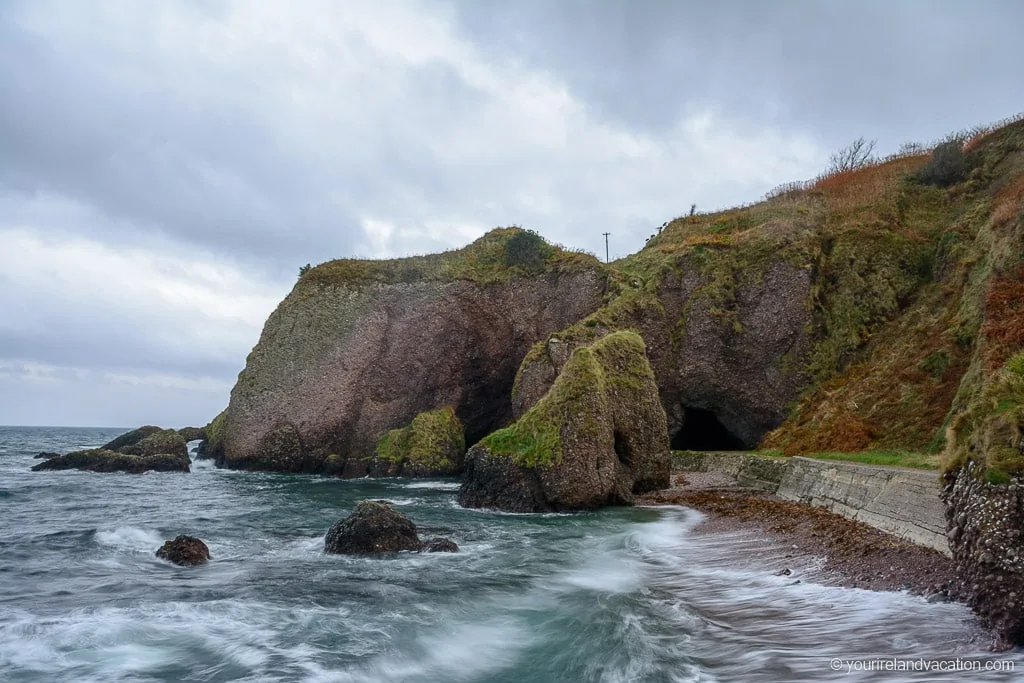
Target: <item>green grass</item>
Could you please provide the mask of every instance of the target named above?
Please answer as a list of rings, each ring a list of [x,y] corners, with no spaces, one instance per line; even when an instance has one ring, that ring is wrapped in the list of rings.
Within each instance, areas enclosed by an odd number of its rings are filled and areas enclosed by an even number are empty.
[[[893,450],[869,450],[860,452],[848,453],[811,453],[803,456],[816,459],[853,462],[871,465],[895,466],[929,470],[938,470],[940,466],[940,456],[936,454],[930,454]]]

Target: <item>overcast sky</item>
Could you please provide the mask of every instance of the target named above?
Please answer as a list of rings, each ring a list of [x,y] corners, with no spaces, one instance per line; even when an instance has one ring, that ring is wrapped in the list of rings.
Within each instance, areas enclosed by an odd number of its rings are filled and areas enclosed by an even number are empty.
[[[0,424],[133,426],[203,424],[222,408],[267,315],[293,285],[299,265],[347,256],[388,257],[461,246],[492,227],[519,223],[568,246],[603,252],[602,232],[610,231],[613,256],[636,251],[655,227],[696,205],[705,210],[755,200],[776,184],[814,176],[832,151],[861,135],[876,139],[882,153],[1024,110],[1024,2],[719,2],[576,0],[369,1],[265,0],[1,0],[0,5]]]

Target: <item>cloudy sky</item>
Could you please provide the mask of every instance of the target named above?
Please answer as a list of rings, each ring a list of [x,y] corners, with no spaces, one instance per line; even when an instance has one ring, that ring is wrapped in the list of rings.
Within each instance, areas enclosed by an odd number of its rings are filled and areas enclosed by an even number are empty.
[[[654,227],[690,208],[710,209],[753,200],[778,183],[815,176],[833,150],[861,135],[877,139],[881,153],[1023,110],[1024,3],[1006,2],[704,2],[624,0],[428,0],[343,2],[339,0],[1,0],[0,5],[0,424],[83,425],[202,424],[222,408],[267,315],[293,285],[299,265],[343,256],[388,257],[460,246],[496,225],[523,224],[562,244],[597,252],[610,231],[613,256],[637,250]]]

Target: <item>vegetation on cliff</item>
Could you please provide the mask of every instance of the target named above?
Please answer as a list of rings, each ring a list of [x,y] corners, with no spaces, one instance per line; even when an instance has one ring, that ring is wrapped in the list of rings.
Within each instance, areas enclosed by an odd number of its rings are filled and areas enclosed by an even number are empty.
[[[406,476],[454,474],[460,469],[466,446],[463,427],[451,406],[436,410],[420,413],[407,426],[387,432],[377,442],[376,457],[388,465],[394,473]]]
[[[536,274],[542,272],[578,272],[584,269],[601,267],[600,262],[590,254],[550,244],[536,233],[516,226],[493,229],[466,247],[441,253],[384,260],[362,259],[340,259],[332,260],[302,271],[298,285],[300,291],[311,288],[337,286],[360,287],[374,284],[466,280],[482,285],[505,281],[517,274]]]

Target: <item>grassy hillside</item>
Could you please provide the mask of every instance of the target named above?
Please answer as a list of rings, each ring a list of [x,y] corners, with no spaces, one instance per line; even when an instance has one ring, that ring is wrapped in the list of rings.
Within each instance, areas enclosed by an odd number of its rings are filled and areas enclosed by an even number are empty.
[[[1024,472],[1021,442],[1024,401],[1024,243],[1022,236],[1022,202],[1024,195],[1024,121],[1011,121],[1001,126],[951,138],[930,150],[918,150],[780,189],[758,204],[716,213],[681,217],[667,224],[640,252],[615,264],[621,281],[651,292],[672,269],[698,262],[707,281],[702,294],[718,301],[722,316],[727,318],[736,274],[756,279],[770,259],[782,256],[813,271],[814,289],[806,304],[813,313],[813,348],[803,364],[812,379],[786,422],[765,437],[762,446],[789,454],[872,451],[945,453],[948,468],[972,458],[986,466],[994,479]],[[917,465],[923,459],[907,455]]]

